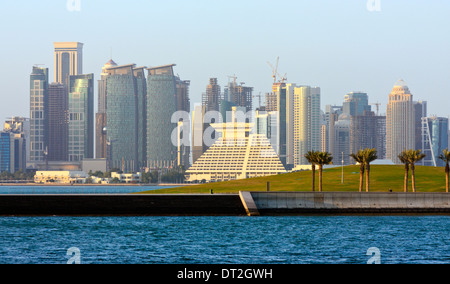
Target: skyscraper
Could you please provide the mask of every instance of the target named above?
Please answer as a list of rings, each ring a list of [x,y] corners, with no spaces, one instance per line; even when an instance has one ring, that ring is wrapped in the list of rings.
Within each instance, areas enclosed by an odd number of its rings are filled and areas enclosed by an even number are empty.
[[[48,72],[48,68],[33,67],[30,77],[30,161],[34,167],[39,162],[43,162],[45,158],[45,152],[48,146]]]
[[[359,92],[351,92],[346,95],[345,94],[343,105],[343,112],[346,113],[350,114],[352,116],[359,115],[363,115],[366,110],[367,112],[371,111],[371,107],[368,102],[368,97],[367,93]]]
[[[410,92],[409,88],[403,80],[396,81],[396,83],[392,91],[389,95],[389,101],[387,106],[386,125],[386,157],[398,165],[400,163],[398,156],[402,151],[415,148],[415,117],[413,103],[413,96]]]
[[[206,107],[206,112],[211,111],[219,111],[220,102],[222,98],[221,97],[221,88],[218,82],[217,78],[209,78],[209,83],[206,88],[206,92],[202,94],[202,105]]]
[[[48,161],[68,161],[68,96],[66,87],[62,84],[58,83],[53,83],[49,85],[48,106],[48,122],[49,126],[48,135]]]
[[[74,75],[79,75],[83,74],[82,62],[83,56],[83,43],[75,42],[55,42],[54,45],[55,52],[54,53],[54,63],[55,67],[54,82],[60,83],[66,85],[68,84],[68,77]]]
[[[98,111],[96,114],[96,136],[96,140],[95,147],[96,149],[95,154],[97,159],[107,159],[107,148],[106,125],[106,114],[107,100],[106,79],[108,75],[107,68],[118,66],[111,58],[102,68],[102,72],[98,81]]]
[[[178,126],[177,122],[172,122],[172,116],[177,110],[177,99],[176,78],[173,71],[174,64],[148,68],[147,85],[147,157],[148,167],[155,168],[169,168],[177,165],[177,145],[174,144],[171,138],[172,133]]]
[[[443,167],[446,164],[441,160],[439,159],[439,155],[442,154],[443,150],[449,147],[448,143],[448,139],[449,119],[442,117],[424,117],[422,120],[422,127],[423,145],[418,149],[422,149],[422,152],[427,155],[423,160],[422,165]]]
[[[308,151],[319,151],[321,148],[321,112],[320,108],[321,96],[319,87],[299,86],[294,89],[294,165],[307,165],[308,162],[304,156]]]
[[[127,64],[129,65],[113,66],[106,69],[106,106],[106,129],[107,142],[109,145],[108,158],[111,168],[118,168],[126,172],[137,171],[142,166],[144,166],[145,150],[145,139],[144,135],[145,131],[146,89],[146,81],[144,71],[144,67],[135,67],[135,64]]]
[[[86,158],[93,158],[94,144],[94,91],[94,74],[87,74],[85,75],[81,75],[69,76],[68,87],[69,96],[68,99],[69,121],[68,160],[72,162],[80,162]]]

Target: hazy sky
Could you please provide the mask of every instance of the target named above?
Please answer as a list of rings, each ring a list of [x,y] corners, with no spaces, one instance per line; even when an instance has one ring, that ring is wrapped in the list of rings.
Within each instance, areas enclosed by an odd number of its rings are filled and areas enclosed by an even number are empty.
[[[53,82],[53,41],[76,41],[84,43],[84,73],[94,73],[97,81],[103,65],[110,59],[111,49],[113,58],[119,65],[133,63],[139,66],[153,66],[176,63],[175,71],[184,80],[191,80],[190,94],[192,105],[199,102],[210,77],[217,77],[220,85],[225,86],[230,75],[237,75],[238,81],[254,88],[256,94],[271,91],[272,71],[267,61],[274,63],[280,56],[279,73],[287,76],[289,82],[322,87],[322,109],[328,104],[341,104],[346,93],[353,91],[368,92],[370,103],[381,102],[384,114],[389,92],[400,77],[405,80],[416,100],[428,100],[429,115],[450,116],[450,0],[379,0],[381,11],[369,11],[366,0],[197,0],[80,0],[80,11],[69,11],[66,0],[0,0],[0,25],[1,29],[0,50],[2,67],[0,71],[0,124],[9,116],[29,116],[29,77],[33,64],[43,64],[50,69],[50,77]],[[97,102],[97,86],[94,95]]]

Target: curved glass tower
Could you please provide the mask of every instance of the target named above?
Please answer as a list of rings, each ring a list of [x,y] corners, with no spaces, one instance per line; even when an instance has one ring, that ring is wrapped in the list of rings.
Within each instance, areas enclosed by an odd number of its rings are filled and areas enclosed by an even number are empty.
[[[157,168],[169,168],[177,165],[177,146],[172,144],[171,136],[173,131],[178,125],[171,122],[172,116],[177,110],[177,100],[176,77],[174,76],[173,69],[174,64],[150,68],[148,68],[147,87],[147,159],[148,167]]]

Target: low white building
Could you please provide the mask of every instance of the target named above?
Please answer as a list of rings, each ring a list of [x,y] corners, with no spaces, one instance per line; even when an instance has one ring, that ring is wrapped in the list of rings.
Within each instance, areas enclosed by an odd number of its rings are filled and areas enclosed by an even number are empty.
[[[141,181],[141,173],[139,172],[135,174],[131,173],[122,173],[112,172],[111,174],[111,178],[113,181],[115,177],[116,178],[118,179],[120,183],[140,183]]]
[[[83,184],[87,182],[88,176],[85,172],[79,171],[37,171],[34,178],[34,182],[38,184]]]

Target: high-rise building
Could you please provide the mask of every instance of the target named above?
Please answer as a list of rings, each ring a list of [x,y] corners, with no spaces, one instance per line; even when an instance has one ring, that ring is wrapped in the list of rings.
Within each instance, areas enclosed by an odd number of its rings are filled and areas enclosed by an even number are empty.
[[[110,168],[118,168],[125,172],[133,172],[138,170],[145,165],[145,159],[146,145],[145,141],[146,113],[146,81],[144,71],[145,67],[136,67],[134,63],[129,65],[113,66],[106,69],[107,76],[104,78],[106,81],[106,136],[108,152],[107,156]]]
[[[217,78],[209,78],[209,83],[206,88],[206,92],[202,94],[202,105],[206,107],[206,112],[213,111],[219,111],[220,103],[222,98],[221,97],[221,88],[218,82]]]
[[[16,133],[5,131],[0,133],[0,172],[5,172],[14,173],[19,170],[26,171],[26,141],[23,133]]]
[[[204,134],[206,130],[209,126],[209,124],[205,122],[206,106],[202,105],[197,105],[199,106],[195,106],[192,117],[192,163],[195,163],[203,154],[208,148],[205,142],[204,138]]]
[[[43,162],[45,159],[48,147],[48,81],[48,68],[33,67],[30,77],[30,151],[30,162],[32,167],[35,167],[37,162]]]
[[[265,110],[268,112],[277,111],[277,94],[273,92],[271,92],[265,94]]]
[[[236,77],[234,77],[234,81],[228,83],[224,90],[224,99],[231,102],[238,107],[244,107],[247,113],[253,110],[253,87],[247,87],[243,85],[245,83],[236,84]]]
[[[84,159],[89,158],[93,158],[94,146],[94,89],[94,74],[86,74],[84,75],[79,75],[69,76],[68,85],[68,99],[69,121],[69,125],[68,129],[69,133],[68,146],[68,160],[71,162],[80,162]]]
[[[338,121],[335,121],[333,129],[333,135],[334,139],[333,146],[333,157],[335,157],[335,161],[343,161],[343,165],[349,165],[350,163],[351,145],[350,132],[351,134],[351,117],[348,113],[344,113],[339,116]]]
[[[49,85],[48,96],[48,123],[49,127],[48,132],[48,161],[68,161],[68,96],[66,87],[62,84],[58,83],[53,83]]]
[[[276,152],[285,168],[288,168],[287,163],[287,107],[286,109],[287,101],[287,92],[285,83],[274,83],[272,86],[272,93],[276,95],[277,99],[277,144],[278,148]]]
[[[413,104],[414,109],[415,139],[414,149],[422,149],[423,143],[422,122],[423,118],[427,118],[427,102],[425,101],[414,101]]]
[[[12,117],[5,120],[5,121],[3,130],[6,132],[23,135],[26,144],[25,151],[26,157],[26,161],[29,161],[30,149],[30,120],[29,118],[19,117]],[[26,164],[25,167],[23,168],[26,168]]]
[[[190,155],[191,149],[190,145],[186,145],[182,143],[184,135],[189,135],[188,128],[190,128],[190,121],[183,121],[188,117],[180,119],[178,123],[179,137],[178,136],[177,150],[178,156],[177,154],[178,166],[184,166],[185,169],[189,168],[190,164]],[[176,87],[177,93],[176,97],[177,103],[177,111],[184,112],[187,114],[190,113],[190,101],[189,94],[190,80],[181,80],[178,76],[175,78],[176,82]]]
[[[365,111],[366,112],[372,111],[371,110],[371,106],[369,105],[367,93],[359,92],[352,92],[345,95],[343,105],[343,112],[346,113],[350,114],[352,116],[359,115],[363,115]]]
[[[413,103],[413,96],[405,82],[399,79],[396,83],[392,91],[389,96],[389,101],[387,106],[386,123],[386,156],[396,164],[400,163],[398,156],[402,151],[415,148],[415,117]]]
[[[321,112],[320,108],[321,96],[319,87],[299,86],[294,89],[294,165],[307,165],[308,162],[304,156],[308,151],[319,151],[321,148]]]
[[[102,71],[100,76],[100,80],[98,80],[98,111],[96,114],[96,129],[95,131],[96,135],[95,151],[95,155],[97,159],[107,159],[107,148],[106,121],[107,123],[106,114],[107,100],[106,79],[108,75],[107,69],[112,67],[116,67],[118,65],[111,59],[102,67]]]
[[[54,63],[55,67],[54,82],[60,83],[66,85],[68,84],[68,77],[74,75],[79,75],[83,74],[83,67],[82,63],[83,55],[83,43],[75,42],[54,42]]]
[[[177,147],[172,140],[172,132],[178,127],[177,123],[172,121],[172,116],[177,110],[177,97],[176,78],[173,71],[174,64],[163,66],[148,68],[147,85],[147,163],[149,168],[169,168],[177,165]]]
[[[379,159],[385,159],[385,151],[386,147],[385,143],[386,137],[386,116],[376,116],[374,112],[364,112],[364,115],[351,116],[350,146],[350,153],[355,153],[360,150],[368,148],[370,149],[375,148],[377,151],[377,155]]]
[[[430,166],[435,166],[442,167],[446,164],[438,157],[442,153],[444,149],[448,149],[449,145],[448,142],[449,138],[448,135],[449,123],[449,119],[442,117],[424,117],[422,120],[422,127],[423,145],[418,149],[422,149],[422,152],[427,155],[423,160],[423,165]]]

